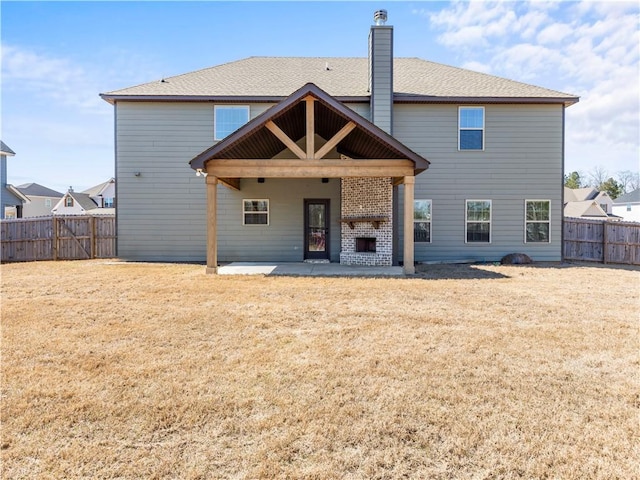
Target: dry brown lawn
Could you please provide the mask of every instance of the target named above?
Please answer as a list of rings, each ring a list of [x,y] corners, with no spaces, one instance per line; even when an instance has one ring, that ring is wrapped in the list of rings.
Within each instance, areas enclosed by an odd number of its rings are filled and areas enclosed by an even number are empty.
[[[2,439],[2,479],[122,479],[297,478],[322,479],[417,478],[422,479],[493,478],[638,479],[640,272],[629,268],[594,266],[437,266],[412,279],[239,277],[206,276],[201,265],[133,264],[103,261],[2,265]]]

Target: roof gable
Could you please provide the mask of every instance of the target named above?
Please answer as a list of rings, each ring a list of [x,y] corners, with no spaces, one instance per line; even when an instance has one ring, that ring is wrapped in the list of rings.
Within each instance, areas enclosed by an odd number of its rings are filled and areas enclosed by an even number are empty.
[[[585,200],[583,201],[573,201],[566,204],[564,208],[564,217],[607,217],[607,213],[593,200]]]
[[[114,178],[110,178],[109,180],[100,184],[83,191],[82,193],[89,194],[92,198],[101,194],[108,188],[110,184],[115,183],[115,179]]]
[[[84,210],[88,211],[99,208],[97,204],[92,200],[88,194],[69,191],[63,197],[56,205],[53,209],[53,211],[57,211],[60,208],[65,208],[65,199],[69,197],[73,198],[74,202]]]
[[[216,159],[249,159],[272,158],[284,150],[284,145],[267,127],[268,122],[275,122],[284,133],[295,142],[306,136],[304,99],[309,95],[318,101],[314,116],[315,132],[327,141],[349,122],[354,122],[355,128],[338,143],[338,152],[354,159],[408,159],[414,163],[415,174],[427,169],[430,162],[409,149],[400,142],[313,84],[306,84],[280,103],[272,107],[215,145],[200,154],[190,161],[192,169],[204,169],[208,161]]]

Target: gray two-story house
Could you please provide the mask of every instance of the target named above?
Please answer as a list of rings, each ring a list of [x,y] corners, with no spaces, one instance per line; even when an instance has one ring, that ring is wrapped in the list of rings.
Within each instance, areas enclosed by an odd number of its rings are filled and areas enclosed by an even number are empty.
[[[115,107],[118,255],[128,260],[207,261],[207,272],[216,272],[219,262],[240,261],[298,262],[308,260],[360,265],[403,265],[406,273],[414,272],[414,262],[475,260],[494,261],[509,253],[522,252],[541,262],[561,260],[561,237],[565,108],[579,101],[575,96],[498,77],[413,58],[393,58],[393,27],[384,24],[385,15],[376,11],[376,24],[370,28],[368,58],[292,58],[254,57],[100,95]]]

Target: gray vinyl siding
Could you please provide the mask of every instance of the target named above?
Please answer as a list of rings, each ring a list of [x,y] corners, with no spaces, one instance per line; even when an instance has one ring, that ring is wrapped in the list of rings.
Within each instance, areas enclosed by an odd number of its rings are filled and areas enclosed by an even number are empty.
[[[458,105],[428,105],[405,104],[393,106],[393,136],[432,162],[430,168],[416,178],[415,198],[433,200],[432,243],[415,245],[415,261],[498,260],[506,253],[523,252],[538,261],[560,261],[561,249],[563,107],[559,105],[485,105],[485,150],[481,152],[458,151]],[[206,193],[204,177],[197,177],[187,161],[213,145],[214,116],[212,103],[164,103],[118,102],[116,110],[116,144],[118,256],[130,260],[201,261],[206,260]],[[219,185],[218,214],[218,255],[220,261],[299,261],[303,259],[303,203],[305,198],[330,198],[331,227],[330,236],[331,261],[339,261],[340,242],[339,237],[340,187],[337,178],[324,185],[319,179],[289,180],[268,179],[261,185],[254,179],[243,179],[240,193]],[[552,209],[551,244],[524,244],[524,203],[525,199],[550,200]],[[492,199],[492,244],[465,244],[465,199]],[[270,202],[270,226],[242,226],[242,202],[243,198],[268,198]],[[271,104],[250,104],[250,117],[254,118],[269,108]],[[347,104],[366,119],[369,115],[369,104]],[[403,212],[401,186],[398,212]],[[398,231],[402,234],[402,214]]]
[[[116,107],[116,149],[118,254],[120,258],[138,260],[202,261],[206,260],[206,193],[204,177],[197,177],[187,162],[214,144],[214,124],[213,103],[165,103],[119,102]],[[252,119],[270,106],[265,104],[253,104],[250,109]]]
[[[322,183],[320,179],[275,179],[267,178],[263,184],[254,179],[241,179],[241,191],[236,191],[220,187],[218,210],[218,257],[221,262],[250,260],[257,261],[299,262],[304,260],[304,199],[330,199],[330,215],[329,242],[331,261],[339,262],[340,244],[340,179],[329,179],[329,183]],[[242,199],[269,199],[269,225],[243,225]]]
[[[446,261],[465,260],[496,261],[507,253],[520,252],[528,254],[536,261],[557,261],[561,259],[563,107],[559,105],[485,105],[485,151],[458,151],[458,105],[396,105],[394,112],[394,136],[414,151],[426,157],[431,163],[429,169],[416,177],[415,199],[432,199],[432,243],[415,243],[415,261]],[[524,203],[526,199],[551,200],[551,243],[541,244],[524,243]],[[492,200],[491,244],[465,243],[465,203],[467,199]],[[399,212],[402,212],[403,192],[401,188]],[[400,230],[402,236],[402,217],[400,217]]]

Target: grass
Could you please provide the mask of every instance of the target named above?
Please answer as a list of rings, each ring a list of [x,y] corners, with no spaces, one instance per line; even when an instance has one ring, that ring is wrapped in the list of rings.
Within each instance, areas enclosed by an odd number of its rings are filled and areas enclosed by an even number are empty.
[[[406,478],[506,478],[621,479],[638,478],[640,272],[632,269],[596,266],[433,266],[411,279],[240,277],[207,276],[199,265],[133,264],[103,261],[2,264],[2,430],[1,435],[2,479],[112,478],[127,479],[292,478],[323,479]]]

